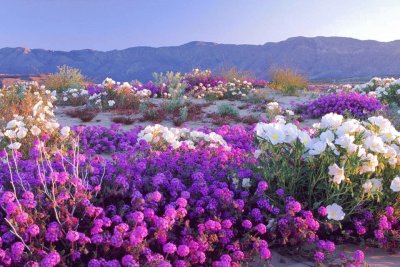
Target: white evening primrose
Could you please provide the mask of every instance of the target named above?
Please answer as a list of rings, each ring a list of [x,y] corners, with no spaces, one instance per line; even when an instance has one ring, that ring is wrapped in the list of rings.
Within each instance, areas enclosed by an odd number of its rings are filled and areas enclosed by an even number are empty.
[[[70,133],[70,127],[66,126],[64,126],[60,131],[61,135],[64,137],[68,137]]]
[[[41,129],[35,125],[30,129],[30,130],[33,136],[37,136],[41,133]]]
[[[400,177],[398,176],[396,176],[392,181],[390,187],[390,189],[394,192],[400,192]]]
[[[333,205],[329,205],[326,207],[327,211],[327,218],[331,220],[334,220],[339,221],[344,219],[345,215],[341,206],[335,203],[331,204]]]
[[[8,148],[13,150],[17,150],[21,147],[21,143],[17,142],[15,142],[10,144],[9,143]]]
[[[343,167],[339,167],[336,163],[328,167],[328,174],[332,176],[330,180],[331,181],[337,184],[340,184],[344,179],[345,181],[344,169]]]
[[[332,128],[336,129],[337,128],[341,125],[343,120],[343,116],[335,113],[328,113],[322,117],[320,125],[321,128]]]

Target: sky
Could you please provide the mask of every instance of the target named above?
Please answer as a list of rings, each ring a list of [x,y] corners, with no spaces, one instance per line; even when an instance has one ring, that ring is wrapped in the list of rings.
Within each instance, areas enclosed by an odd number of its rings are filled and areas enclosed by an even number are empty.
[[[23,47],[56,50],[94,49],[104,51],[139,46],[151,46],[155,47],[180,45],[192,41],[204,41],[235,44],[260,44],[281,41],[291,37],[300,36],[312,37],[317,36],[336,36],[351,37],[364,40],[369,39],[381,41],[390,41],[400,39],[400,0],[0,0],[0,47]]]

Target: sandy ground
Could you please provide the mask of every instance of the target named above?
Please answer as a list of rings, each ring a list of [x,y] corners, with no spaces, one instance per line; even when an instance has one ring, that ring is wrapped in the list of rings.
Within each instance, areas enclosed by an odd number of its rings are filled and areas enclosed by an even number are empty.
[[[220,100],[210,103],[203,99],[189,99],[194,104],[211,104],[208,106],[203,108],[203,116],[198,121],[186,121],[181,127],[196,129],[206,126],[212,125],[212,119],[208,117],[208,114],[218,113],[218,106],[226,104],[236,107],[238,109],[240,118],[252,115],[258,118],[266,117],[265,108],[265,104],[249,104],[250,103],[242,100],[229,101],[231,100]],[[74,107],[63,106],[56,109],[56,116],[61,125],[65,126],[84,125],[97,125],[106,127],[110,127],[113,123],[112,118],[119,115],[112,112],[100,112],[91,122],[83,123],[79,118],[72,118],[65,114],[67,110]],[[310,100],[314,98],[313,94],[309,92],[300,92],[298,96],[284,96],[270,89],[263,89],[266,96],[271,102],[278,102],[283,109],[293,109],[296,105]],[[146,126],[154,123],[149,121],[141,122],[139,120],[141,116],[140,114],[136,114],[129,116],[136,121],[131,125],[122,125],[122,129],[130,129],[138,125]],[[170,119],[166,119],[159,124],[169,127],[175,127]],[[302,126],[310,126],[318,120],[308,119],[301,123]],[[159,107],[164,99],[150,99],[150,102]],[[234,121],[230,124],[243,124]],[[246,105],[250,105],[247,109],[242,107]]]

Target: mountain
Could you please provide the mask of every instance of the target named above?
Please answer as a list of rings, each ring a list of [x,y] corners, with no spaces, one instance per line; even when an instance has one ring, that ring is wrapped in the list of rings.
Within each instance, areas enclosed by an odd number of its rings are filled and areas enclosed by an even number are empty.
[[[97,82],[107,77],[122,81],[129,81],[136,79],[145,81],[151,79],[152,73],[170,70],[183,72],[187,72],[194,68],[212,69],[214,71],[235,67],[240,70],[250,71],[260,78],[269,79],[268,70],[274,67],[286,67],[291,68],[305,75],[312,80],[323,80],[361,78],[369,78],[373,76],[400,76],[400,40],[389,42],[367,41],[341,37],[294,37],[280,42],[269,42],[262,45],[243,45],[221,44],[206,42],[192,42],[179,46],[173,46],[156,48],[150,47],[134,47],[122,50],[102,51],[89,50],[57,51],[39,49],[19,48],[0,48],[0,73],[9,73],[27,75],[55,72],[57,66],[65,64],[78,68],[90,79]]]

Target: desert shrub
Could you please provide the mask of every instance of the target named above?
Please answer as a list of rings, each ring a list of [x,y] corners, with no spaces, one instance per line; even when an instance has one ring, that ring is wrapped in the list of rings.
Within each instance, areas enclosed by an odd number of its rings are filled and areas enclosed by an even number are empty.
[[[303,76],[290,69],[273,69],[271,72],[271,76],[272,82],[271,80],[270,86],[274,89],[278,90],[285,94],[290,95],[295,95],[298,89],[303,89],[307,88],[308,84],[308,83],[307,79]]]
[[[78,118],[83,122],[89,122],[93,120],[96,117],[99,112],[99,110],[94,108],[86,107],[79,107],[77,108],[72,108],[66,111],[66,114],[71,117],[74,118]]]
[[[245,101],[252,104],[258,104],[267,102],[271,102],[268,100],[270,100],[267,92],[264,90],[257,89],[248,94],[244,99],[244,101]]]
[[[163,86],[161,87],[166,88],[166,92],[161,92],[162,96],[162,97],[169,98],[173,98],[173,99],[182,97],[185,92],[187,85],[183,78],[179,72],[175,73],[171,71],[169,71],[164,74],[165,73],[153,73],[153,78],[155,82],[158,86]]]
[[[239,111],[236,107],[231,105],[232,104],[220,104],[222,105],[218,105],[218,114],[221,116],[238,117],[239,117]]]
[[[129,125],[133,124],[134,120],[133,118],[125,116],[116,116],[112,118],[112,120],[115,124],[116,123],[122,124]]]
[[[57,67],[58,71],[54,74],[50,74],[46,79],[45,84],[48,89],[52,90],[56,90],[57,92],[61,92],[69,88],[83,88],[85,83],[85,77],[82,75],[80,70],[66,65],[62,65]]]
[[[380,101],[374,97],[363,95],[354,92],[352,93],[343,93],[324,95],[313,101],[300,106],[300,111],[305,115],[313,118],[317,118],[321,117],[326,114],[331,113],[335,113],[343,115],[347,115],[358,118],[365,118],[372,115],[377,112],[383,109],[384,107]]]

